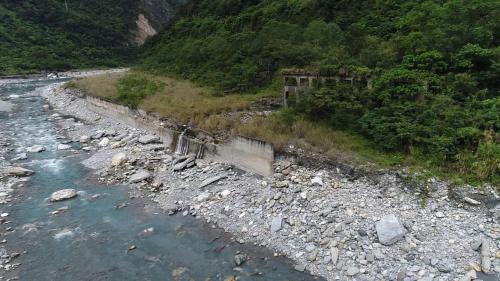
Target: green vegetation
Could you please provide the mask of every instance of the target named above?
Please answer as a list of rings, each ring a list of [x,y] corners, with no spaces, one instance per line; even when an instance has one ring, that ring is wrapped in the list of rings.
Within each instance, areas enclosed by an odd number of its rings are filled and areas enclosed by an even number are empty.
[[[301,132],[293,129],[293,124],[314,124],[304,136],[309,142],[321,146],[328,134],[319,134],[314,137],[306,137],[311,132],[343,131],[345,135],[363,136],[371,141],[377,149],[392,153],[398,153],[422,166],[459,174],[468,179],[500,183],[500,97],[499,93],[500,53],[500,2],[495,0],[429,0],[393,1],[263,0],[194,0],[183,7],[174,25],[151,42],[141,60],[141,67],[151,72],[173,75],[214,87],[227,93],[256,92],[265,89],[274,89],[278,93],[279,71],[286,68],[299,68],[312,70],[331,75],[346,74],[360,78],[374,77],[372,88],[332,83],[319,84],[292,109],[293,113],[277,115],[278,121],[256,120],[254,124],[247,124],[246,133],[284,144]],[[297,116],[293,123],[286,119],[291,115]]]
[[[79,68],[100,67],[112,67],[129,63],[135,52],[134,48],[129,46],[130,38],[130,32],[133,28],[138,6],[138,1],[126,0],[91,0],[87,1],[53,0],[5,0],[0,3],[0,74],[14,74],[35,72],[43,70],[63,70]]]

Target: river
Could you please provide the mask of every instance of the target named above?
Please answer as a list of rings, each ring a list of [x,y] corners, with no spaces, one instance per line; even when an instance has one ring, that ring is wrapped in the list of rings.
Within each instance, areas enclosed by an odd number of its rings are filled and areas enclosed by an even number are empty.
[[[0,133],[10,139],[14,149],[9,157],[24,152],[26,147],[39,144],[48,148],[45,152],[29,154],[27,159],[14,163],[36,171],[27,183],[15,189],[12,203],[0,205],[1,213],[8,213],[7,222],[1,225],[2,238],[8,251],[22,253],[10,263],[20,263],[20,267],[7,271],[1,270],[2,275],[7,278],[17,277],[21,280],[291,280],[319,280],[311,275],[294,270],[294,264],[288,259],[274,256],[272,251],[252,245],[240,244],[224,232],[190,216],[169,216],[144,199],[129,198],[127,186],[102,186],[93,179],[92,172],[82,166],[81,161],[90,155],[80,151],[78,143],[69,143],[75,150],[58,151],[56,145],[67,142],[54,121],[48,117],[52,112],[43,98],[29,94],[35,88],[53,83],[53,81],[33,81],[0,85],[0,100],[5,100],[2,104],[12,112],[0,111]],[[53,192],[65,188],[75,188],[80,196],[72,200],[51,204],[47,199]],[[241,252],[248,256],[248,260],[240,266],[235,265],[234,258]]]

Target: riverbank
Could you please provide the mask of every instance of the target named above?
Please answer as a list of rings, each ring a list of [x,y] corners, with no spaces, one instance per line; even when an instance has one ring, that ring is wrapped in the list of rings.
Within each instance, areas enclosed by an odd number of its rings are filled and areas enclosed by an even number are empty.
[[[129,70],[129,68],[113,68],[115,69],[101,70],[100,69],[94,70],[76,70],[61,72],[56,73],[42,74],[20,75],[4,76],[0,76],[0,85],[7,84],[16,83],[20,83],[32,81],[40,81],[50,79],[56,80],[59,79],[63,79],[88,77],[105,74],[109,74],[125,72]]]
[[[334,167],[306,167],[289,158],[278,159],[274,168],[276,172],[272,177],[262,179],[236,170],[222,163],[208,163],[197,160],[195,167],[179,172],[173,171],[172,166],[177,160],[151,137],[151,142],[138,139],[151,134],[142,132],[88,110],[83,100],[71,90],[65,90],[56,85],[39,90],[60,113],[75,116],[75,120],[61,118],[60,123],[73,141],[90,139],[83,149],[96,151],[84,164],[95,169],[101,181],[109,183],[129,183],[138,190],[145,190],[151,199],[172,213],[199,216],[235,235],[239,240],[267,246],[297,262],[297,270],[306,269],[329,280],[377,280],[390,279],[455,280],[482,268],[477,266],[486,261],[484,272],[500,271],[499,248],[498,241],[500,230],[498,222],[499,208],[494,201],[488,206],[480,199],[491,198],[483,192],[454,190],[450,193],[448,184],[431,180],[428,184],[428,196],[425,206],[421,207],[419,195],[400,177],[391,173],[354,177],[344,174]],[[376,226],[380,219],[391,213],[396,214],[401,223],[400,227],[405,234],[397,243],[386,246],[381,244]],[[112,158],[120,154],[125,157],[120,166],[111,167]],[[486,257],[477,250],[480,241],[488,248]],[[216,182],[200,188],[205,180]]]
[[[43,98],[31,92],[34,88],[53,83],[52,80],[11,85],[0,89],[1,98],[17,95],[12,101],[16,106],[15,110],[5,115],[0,112],[0,137],[9,139],[8,147],[10,151],[4,155],[8,165],[22,166],[33,171],[25,185],[13,187],[11,202],[1,204],[0,244],[0,279],[7,280],[160,280],[172,276],[172,280],[257,280],[261,279],[298,281],[319,279],[304,273],[294,271],[290,260],[280,257],[273,257],[271,250],[246,244],[241,245],[233,240],[231,235],[225,235],[221,229],[190,216],[184,217],[180,215],[169,217],[140,190],[114,185],[104,185],[97,183],[99,176],[89,176],[89,171],[79,162],[93,155],[92,145],[75,142],[66,136],[71,127],[57,126],[57,123],[77,124],[83,121],[67,115],[56,114]],[[50,202],[54,192],[68,187],[76,191],[77,197],[61,202]],[[6,170],[0,169],[1,181],[20,178],[10,174],[3,177]],[[25,153],[24,160],[16,160],[17,156]]]

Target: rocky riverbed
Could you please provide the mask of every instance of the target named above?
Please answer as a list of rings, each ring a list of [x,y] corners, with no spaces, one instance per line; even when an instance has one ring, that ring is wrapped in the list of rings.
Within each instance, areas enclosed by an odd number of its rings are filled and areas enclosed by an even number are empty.
[[[237,237],[240,242],[250,242],[271,248],[279,255],[284,255],[296,261],[295,271],[307,271],[330,280],[472,280],[478,278],[485,280],[497,280],[500,272],[500,234],[498,198],[494,189],[453,188],[447,183],[431,179],[425,183],[428,187],[428,196],[423,204],[418,190],[398,173],[386,172],[353,176],[344,174],[341,169],[325,165],[303,166],[296,158],[284,156],[276,160],[274,176],[263,178],[240,171],[228,165],[197,159],[179,166],[190,157],[176,157],[151,134],[89,111],[81,94],[72,90],[63,90],[60,84],[39,89],[36,93],[45,97],[59,114],[52,115],[72,141],[81,143],[83,150],[95,153],[83,163],[95,170],[100,181],[109,184],[128,184],[134,187],[138,196],[146,196],[172,214],[179,213],[199,217],[224,229]],[[75,118],[62,118],[68,114]]]
[[[192,217],[178,215],[170,217],[148,198],[149,190],[130,189],[122,185],[104,185],[97,182],[95,175],[89,175],[90,170],[83,167],[81,160],[95,168],[106,167],[111,163],[120,168],[133,163],[129,154],[112,153],[109,159],[95,162],[102,154],[115,144],[118,134],[111,122],[104,132],[72,138],[83,133],[73,128],[81,126],[94,132],[92,119],[82,120],[55,112],[39,95],[41,91],[31,92],[34,88],[54,83],[54,81],[32,81],[27,83],[17,83],[0,86],[0,99],[10,100],[16,107],[12,112],[0,112],[1,165],[0,178],[3,199],[0,206],[0,280],[166,280],[284,280],[297,281],[322,279],[293,270],[293,264],[289,259],[273,256],[273,252],[265,248],[236,242],[233,237],[214,225]],[[141,183],[150,179],[151,172],[137,164],[138,173],[122,182],[126,184],[130,181]],[[143,134],[136,141],[156,150],[160,149],[156,137]],[[116,130],[130,130],[130,128],[117,126]]]

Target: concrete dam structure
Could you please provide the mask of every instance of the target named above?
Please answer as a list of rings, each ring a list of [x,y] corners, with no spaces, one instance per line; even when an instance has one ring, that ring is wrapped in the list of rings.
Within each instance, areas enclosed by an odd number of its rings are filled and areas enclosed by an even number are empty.
[[[179,131],[164,127],[160,119],[141,110],[133,110],[125,106],[119,105],[97,98],[86,95],[86,101],[87,107],[91,110],[98,113],[120,121],[137,128],[146,130],[159,136],[164,145],[171,150],[183,155],[192,154],[199,158],[232,164],[237,168],[264,176],[270,176],[273,172],[272,166],[274,159],[274,150],[272,144],[263,141],[241,136],[234,137],[220,144],[212,142],[202,141]]]

